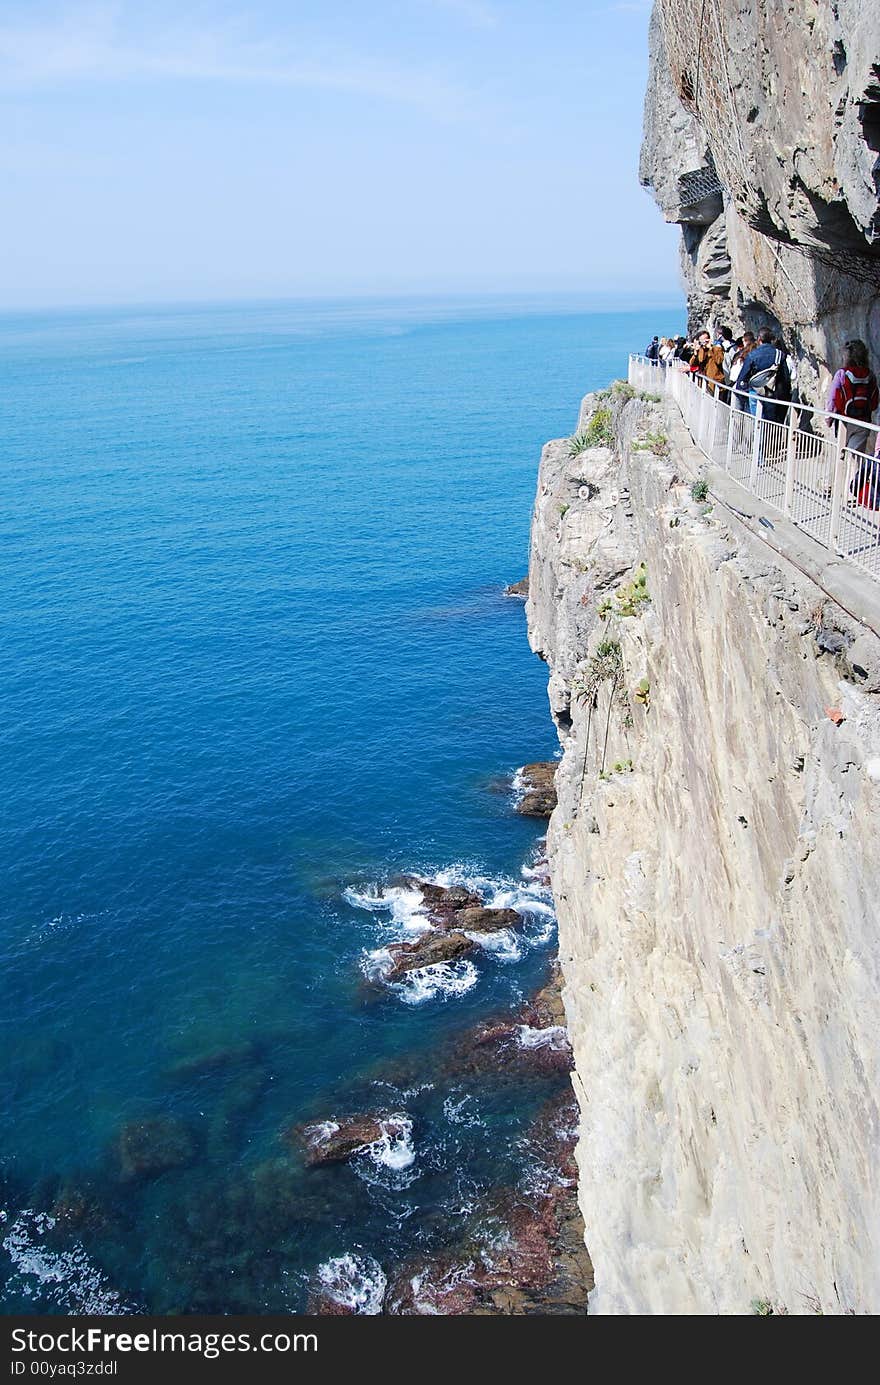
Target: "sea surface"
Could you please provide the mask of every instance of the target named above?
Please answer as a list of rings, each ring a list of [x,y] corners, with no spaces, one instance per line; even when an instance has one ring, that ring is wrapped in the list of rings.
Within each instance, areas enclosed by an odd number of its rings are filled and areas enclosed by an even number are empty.
[[[320,1287],[359,1311],[375,1311],[383,1278],[471,1230],[492,1190],[528,1184],[529,1128],[548,1093],[540,1083],[470,1078],[449,1054],[476,1023],[518,1006],[545,978],[554,947],[552,901],[534,873],[543,825],[516,815],[510,785],[516,766],[555,754],[542,664],[528,652],[522,604],[502,592],[526,571],[530,511],[542,441],[572,432],[582,393],[626,372],[626,354],[677,323],[681,313],[594,313],[575,301],[499,300],[305,303],[0,317],[2,513],[0,517],[0,680],[3,789],[0,813],[0,1032],[3,1145],[0,1167],[0,1308],[5,1312],[301,1310]],[[401,871],[474,885],[491,901],[520,907],[524,924],[466,960],[393,988],[367,979],[387,942],[414,934],[419,896],[393,882]],[[377,1108],[406,1115],[410,1133],[345,1165],[305,1170],[295,1130],[304,1123]],[[123,1153],[132,1121],[166,1148],[147,1152],[166,1171],[133,1171]]]

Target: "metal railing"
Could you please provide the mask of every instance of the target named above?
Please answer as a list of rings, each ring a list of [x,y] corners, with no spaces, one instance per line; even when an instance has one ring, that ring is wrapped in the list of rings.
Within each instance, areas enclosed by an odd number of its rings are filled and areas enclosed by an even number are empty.
[[[880,458],[874,458],[880,425],[859,422],[799,403],[790,404],[748,396],[692,373],[678,360],[664,365],[633,354],[629,361],[629,383],[638,390],[674,399],[696,444],[706,457],[751,493],[784,515],[828,550],[880,580],[880,478]],[[868,435],[861,451],[851,446],[856,429]]]

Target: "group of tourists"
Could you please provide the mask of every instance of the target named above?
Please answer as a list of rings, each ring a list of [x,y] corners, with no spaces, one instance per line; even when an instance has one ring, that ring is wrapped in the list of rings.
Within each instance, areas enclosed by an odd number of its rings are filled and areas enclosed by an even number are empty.
[[[710,393],[718,392],[720,399],[756,416],[760,404],[762,420],[785,423],[789,409],[801,403],[796,386],[796,361],[787,349],[783,338],[767,326],[756,334],[746,330],[736,339],[730,329],[723,326],[714,338],[709,330],[699,331],[693,339],[653,337],[645,352],[646,358],[666,368],[679,361],[679,369],[688,369]],[[843,420],[846,447],[861,454],[875,449],[880,459],[880,432],[875,439],[869,427],[880,404],[880,389],[869,360],[868,350],[864,342],[856,338],[845,343],[842,364],[834,375],[826,409]]]

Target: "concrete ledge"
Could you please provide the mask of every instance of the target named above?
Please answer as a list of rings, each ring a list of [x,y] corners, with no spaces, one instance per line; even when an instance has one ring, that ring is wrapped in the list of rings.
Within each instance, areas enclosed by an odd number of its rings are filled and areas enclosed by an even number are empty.
[[[689,474],[706,480],[713,498],[722,504],[730,517],[731,528],[758,542],[811,581],[850,617],[880,638],[880,584],[812,539],[779,512],[742,487],[723,470],[711,463],[694,443],[676,404],[668,399],[665,405],[667,426],[677,459],[683,462]]]

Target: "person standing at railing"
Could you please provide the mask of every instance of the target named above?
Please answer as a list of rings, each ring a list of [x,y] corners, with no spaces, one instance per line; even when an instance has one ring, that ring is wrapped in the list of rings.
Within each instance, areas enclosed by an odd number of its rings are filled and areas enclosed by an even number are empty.
[[[777,345],[771,328],[762,328],[758,335],[758,344],[745,359],[737,380],[737,390],[747,392],[749,409],[753,415],[757,415],[759,402],[762,406],[762,417],[765,422],[782,422],[785,417],[785,404],[791,399],[791,383],[785,351]]]
[[[745,361],[756,345],[756,339],[753,333],[746,331],[738,341],[734,343],[735,349],[726,368],[728,382],[732,389],[735,403],[737,408],[744,412],[749,412],[748,394],[738,388],[738,380]]]
[[[720,346],[712,344],[709,330],[703,330],[698,335],[695,349],[690,360],[690,369],[692,373],[706,377],[707,382],[705,388],[714,394],[717,386],[724,383],[724,351]]]
[[[852,451],[867,452],[869,448],[869,427],[880,402],[877,378],[871,370],[866,344],[858,338],[844,344],[844,366],[837,371],[833,379],[828,401],[828,413],[844,416],[845,446]]]
[[[648,361],[657,362],[659,358],[659,352],[660,348],[659,337],[655,335],[647,347],[645,352],[645,356]]]

